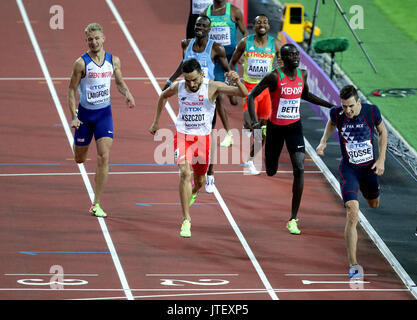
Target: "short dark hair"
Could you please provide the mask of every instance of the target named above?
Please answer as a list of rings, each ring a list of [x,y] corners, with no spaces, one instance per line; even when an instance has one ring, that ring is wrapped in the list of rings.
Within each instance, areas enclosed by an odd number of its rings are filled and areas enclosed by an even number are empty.
[[[341,90],[339,95],[340,97],[340,99],[346,100],[352,97],[356,98],[355,99],[355,101],[357,101],[359,97],[356,88],[352,85],[345,85]]]
[[[196,20],[200,18],[203,18],[209,21],[209,25],[211,26],[211,21],[210,17],[206,16],[208,15],[200,14],[197,18]]]
[[[202,73],[201,65],[200,64],[198,60],[194,58],[193,58],[183,62],[182,68],[182,72],[185,73],[190,73],[196,70],[197,70],[198,73]]]
[[[259,13],[261,14],[257,14],[253,21],[253,23],[255,23],[258,17],[262,16],[267,18],[269,24],[269,19],[267,15],[263,13]]]
[[[280,50],[280,55],[283,56],[283,52],[284,53],[290,48],[294,48],[298,51],[297,47],[293,44],[289,43],[287,43],[283,45]]]

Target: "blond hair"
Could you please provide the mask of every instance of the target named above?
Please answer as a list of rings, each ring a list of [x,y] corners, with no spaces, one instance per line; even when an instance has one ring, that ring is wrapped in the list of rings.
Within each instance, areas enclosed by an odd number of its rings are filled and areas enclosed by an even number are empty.
[[[87,37],[88,33],[89,33],[93,31],[100,31],[103,35],[103,29],[101,25],[97,23],[90,23],[85,29],[85,34]]]

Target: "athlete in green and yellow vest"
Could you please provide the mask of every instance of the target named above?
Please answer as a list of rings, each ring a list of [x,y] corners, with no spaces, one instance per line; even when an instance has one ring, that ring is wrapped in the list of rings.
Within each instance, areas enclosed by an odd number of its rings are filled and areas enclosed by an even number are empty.
[[[273,65],[274,59],[276,55],[275,46],[275,39],[271,36],[267,35],[268,39],[267,45],[264,47],[257,47],[254,41],[255,35],[253,34],[246,37],[246,44],[244,54],[244,73],[243,78],[245,82],[250,83],[258,83],[264,76],[268,72],[273,69]]]
[[[229,64],[229,68],[233,69],[243,55],[244,59],[244,73],[243,77],[246,88],[250,91],[258,84],[267,73],[273,70],[275,56],[280,61],[279,56],[279,52],[281,45],[279,41],[273,37],[268,35],[270,27],[268,18],[263,13],[254,18],[253,27],[255,33],[244,38],[239,42]],[[271,102],[269,90],[267,89],[256,97],[254,102],[255,106],[255,112],[261,124],[261,128],[266,128],[266,124],[271,111]],[[256,155],[253,141],[252,143],[249,157],[244,165],[249,169],[249,173],[255,175],[260,173],[254,166],[253,160]],[[247,130],[251,129],[251,120],[247,108],[247,98],[243,106],[243,127]],[[262,134],[262,144],[265,140],[265,133]]]

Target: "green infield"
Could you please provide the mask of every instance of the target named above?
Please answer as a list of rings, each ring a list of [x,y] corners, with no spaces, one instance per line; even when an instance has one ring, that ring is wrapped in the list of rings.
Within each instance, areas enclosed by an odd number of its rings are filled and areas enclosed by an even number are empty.
[[[414,33],[417,28],[417,21],[412,17],[417,11],[417,0],[397,0],[394,6],[392,1],[384,0],[361,1],[353,0],[338,0],[352,26],[357,26],[354,30],[359,38],[378,72],[375,73],[333,0],[325,0],[325,4],[320,0],[316,25],[321,29],[321,35],[316,40],[335,37],[345,37],[349,39],[350,46],[348,50],[342,53],[336,53],[335,61],[366,96],[371,102],[379,106],[383,115],[414,149],[417,150],[417,131],[414,127],[417,119],[417,94],[400,98],[391,96],[381,97],[372,96],[372,92],[377,89],[406,88],[417,88],[416,73],[417,68],[417,34]],[[280,3],[299,3],[303,4],[308,15],[306,20],[313,21],[314,11],[316,0],[287,0]]]

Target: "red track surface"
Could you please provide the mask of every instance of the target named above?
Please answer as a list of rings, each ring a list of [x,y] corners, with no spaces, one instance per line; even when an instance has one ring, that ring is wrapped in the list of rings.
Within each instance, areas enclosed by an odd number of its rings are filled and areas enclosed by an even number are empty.
[[[179,203],[176,166],[132,166],[132,164],[153,164],[153,150],[158,144],[148,132],[156,108],[157,94],[149,80],[126,80],[138,104],[135,110],[128,110],[114,85],[112,95],[115,136],[110,163],[123,165],[110,167],[111,174],[101,203],[109,215],[105,222],[132,296],[136,299],[272,299],[265,286],[268,282],[279,299],[412,299],[411,295],[368,237],[359,229],[358,257],[368,276],[362,290],[352,289],[346,277],[347,266],[343,234],[345,218],[341,201],[320,173],[306,173],[304,193],[299,215],[302,236],[291,236],[284,227],[290,211],[292,173],[278,173],[275,178],[246,176],[241,173],[216,173],[216,185],[225,203],[260,267],[257,271],[220,204],[192,206],[193,234],[191,240],[179,237],[180,205],[137,205],[137,203]],[[72,152],[45,81],[31,80],[3,80],[0,91],[2,122],[0,152],[0,190],[1,198],[0,249],[0,299],[126,299],[120,279],[97,218],[87,215],[90,199],[76,164],[71,160]],[[124,77],[148,77],[105,1],[24,1],[28,15],[51,77],[69,77],[73,63],[85,50],[83,28],[94,20],[103,25],[107,39],[105,49],[120,57]],[[181,59],[180,41],[184,36],[188,10],[180,0],[124,1],[113,1],[155,77],[168,77]],[[3,0],[0,6],[1,53],[3,63],[0,78],[44,77],[15,1]],[[65,26],[63,30],[50,30],[49,25],[49,7],[61,3],[65,13]],[[64,269],[64,290],[52,290],[48,284],[51,279],[50,269],[55,264]],[[67,117],[66,99],[68,80],[56,80],[54,85]],[[241,129],[241,106],[228,108],[232,127]],[[95,169],[95,148],[93,143],[85,170],[91,174]],[[200,192],[197,203],[217,203],[216,196]],[[216,171],[241,170],[238,165],[215,165]],[[164,111],[160,127],[173,128],[168,113]],[[290,170],[288,155],[283,153],[279,170]],[[306,171],[319,171],[310,158],[306,160]],[[25,175],[31,173],[73,173],[73,175]],[[302,279],[319,283],[303,284]],[[78,279],[75,286],[69,279]],[[150,173],[163,170],[168,173]],[[18,177],[6,174],[24,174]]]

